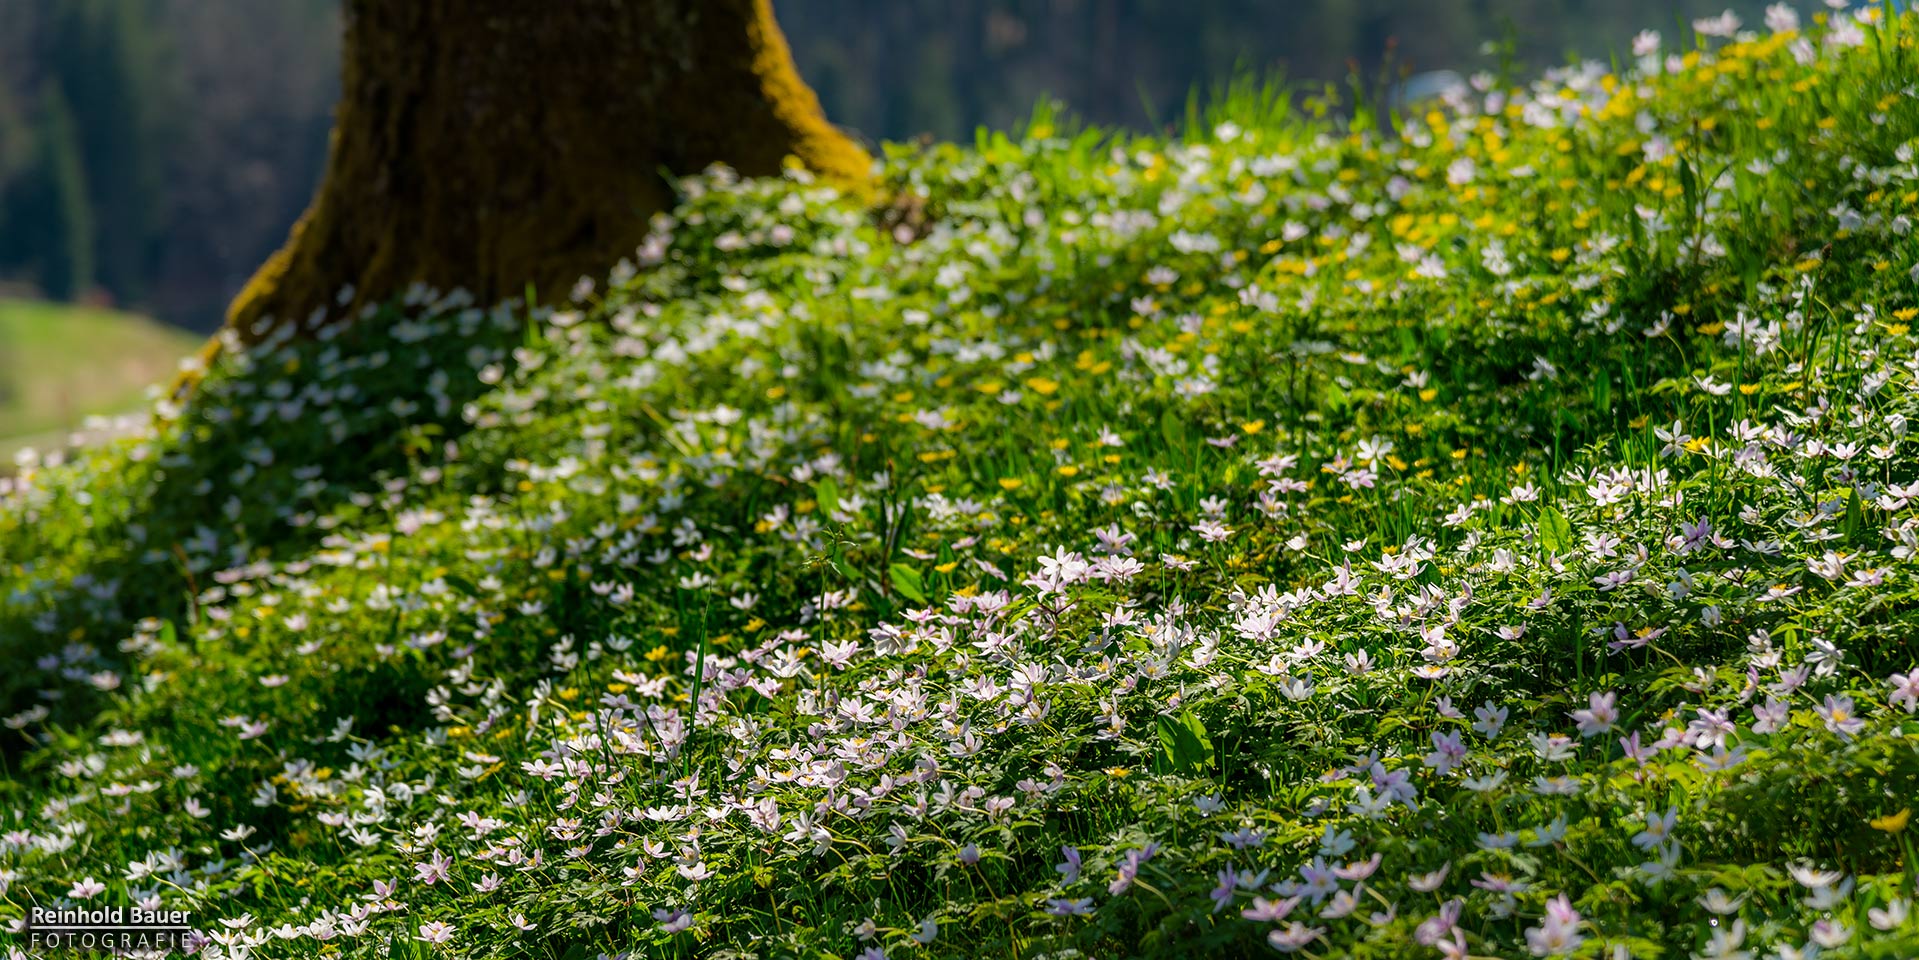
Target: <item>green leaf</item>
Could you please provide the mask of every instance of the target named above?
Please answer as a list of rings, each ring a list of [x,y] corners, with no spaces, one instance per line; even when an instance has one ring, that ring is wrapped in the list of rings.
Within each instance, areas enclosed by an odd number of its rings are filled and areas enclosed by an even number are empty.
[[[1185,422],[1175,407],[1168,407],[1162,415],[1160,424],[1162,436],[1171,450],[1182,452],[1187,449],[1187,434]]]
[[[917,603],[926,603],[922,577],[918,570],[904,563],[893,563],[890,568],[890,573],[893,589],[904,597]]]
[[[830,546],[824,557],[825,562],[833,571],[845,580],[853,581],[857,579],[846,562],[844,549],[842,543],[835,541]]]
[[[821,515],[829,515],[838,508],[840,499],[840,490],[836,481],[830,477],[823,477],[814,483],[812,487]]]
[[[1863,510],[1863,506],[1856,486],[1850,492],[1847,503],[1843,523],[1843,533],[1849,539],[1856,537],[1866,525]]]
[[[1574,546],[1572,527],[1566,517],[1553,507],[1548,506],[1542,509],[1538,523],[1538,539],[1542,546],[1553,553],[1564,553]]]
[[[1699,203],[1699,179],[1691,164],[1681,157],[1678,162],[1687,222],[1690,226],[1698,215]]]
[[[1215,758],[1215,749],[1200,719],[1191,710],[1185,710],[1178,717],[1160,716],[1156,722],[1160,745],[1155,764],[1156,770],[1161,773],[1197,774],[1211,769]]]
[[[469,596],[480,597],[480,592],[476,585],[464,577],[450,573],[442,578],[447,585]]]

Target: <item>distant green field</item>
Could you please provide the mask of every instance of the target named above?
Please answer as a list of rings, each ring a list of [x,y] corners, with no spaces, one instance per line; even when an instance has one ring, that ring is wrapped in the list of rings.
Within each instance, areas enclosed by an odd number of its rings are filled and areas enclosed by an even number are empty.
[[[24,300],[0,299],[0,464],[10,464],[13,452],[23,447],[55,444],[89,415],[127,413],[143,406],[147,386],[170,377],[180,358],[197,348],[198,337],[135,315],[104,309]]]

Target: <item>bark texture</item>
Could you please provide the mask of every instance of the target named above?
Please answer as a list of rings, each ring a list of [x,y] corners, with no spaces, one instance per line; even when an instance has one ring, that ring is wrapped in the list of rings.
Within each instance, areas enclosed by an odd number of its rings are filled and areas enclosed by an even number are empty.
[[[692,173],[720,160],[749,175],[772,174],[791,155],[828,180],[856,187],[872,164],[866,153],[828,123],[813,92],[800,78],[766,0],[347,0],[342,89],[324,182],[283,248],[266,262],[229,308],[228,322],[244,340],[257,340],[281,323],[303,323],[316,308],[340,309],[335,297],[348,284],[356,291],[348,306],[396,295],[417,280],[442,290],[465,287],[484,303],[519,293],[531,282],[545,297],[564,294],[580,276],[603,270],[631,253],[671,194],[661,172]]]

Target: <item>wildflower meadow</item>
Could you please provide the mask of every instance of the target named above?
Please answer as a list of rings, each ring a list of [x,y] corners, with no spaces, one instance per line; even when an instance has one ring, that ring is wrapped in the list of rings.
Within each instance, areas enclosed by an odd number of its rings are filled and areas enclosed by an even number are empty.
[[[1439,99],[1394,105],[1247,82],[1198,100],[1175,136],[1088,130],[1045,108],[1019,133],[885,149],[875,206],[809,178],[742,179],[719,167],[680,183],[679,205],[610,277],[498,304],[435,289],[223,351],[190,389],[159,395],[148,431],[67,454],[27,455],[0,488],[0,919],[19,934],[29,904],[188,910],[196,957],[882,958],[1357,957],[1911,958],[1919,955],[1919,437],[1919,13],[1835,3],[1641,33],[1629,54],[1528,76],[1479,75]]]

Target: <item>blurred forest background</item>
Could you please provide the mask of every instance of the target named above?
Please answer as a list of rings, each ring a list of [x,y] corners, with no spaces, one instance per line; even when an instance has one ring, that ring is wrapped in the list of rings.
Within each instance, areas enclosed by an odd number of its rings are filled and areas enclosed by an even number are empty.
[[[339,0],[0,0],[0,296],[74,301],[135,311],[199,332],[216,328],[227,300],[280,241],[307,201],[324,160],[331,104],[337,93]],[[1018,123],[1042,96],[1055,97],[1092,122],[1147,127],[1179,118],[1188,93],[1247,69],[1277,71],[1300,85],[1342,80],[1351,67],[1375,76],[1389,48],[1394,71],[1493,67],[1485,40],[1508,36],[1522,66],[1531,67],[1625,50],[1634,32],[1649,26],[1681,39],[1691,18],[1724,10],[1727,0],[777,0],[776,8],[801,68],[835,121],[873,139],[966,138],[976,126]],[[1759,3],[1734,1],[1733,8],[1756,22]]]

